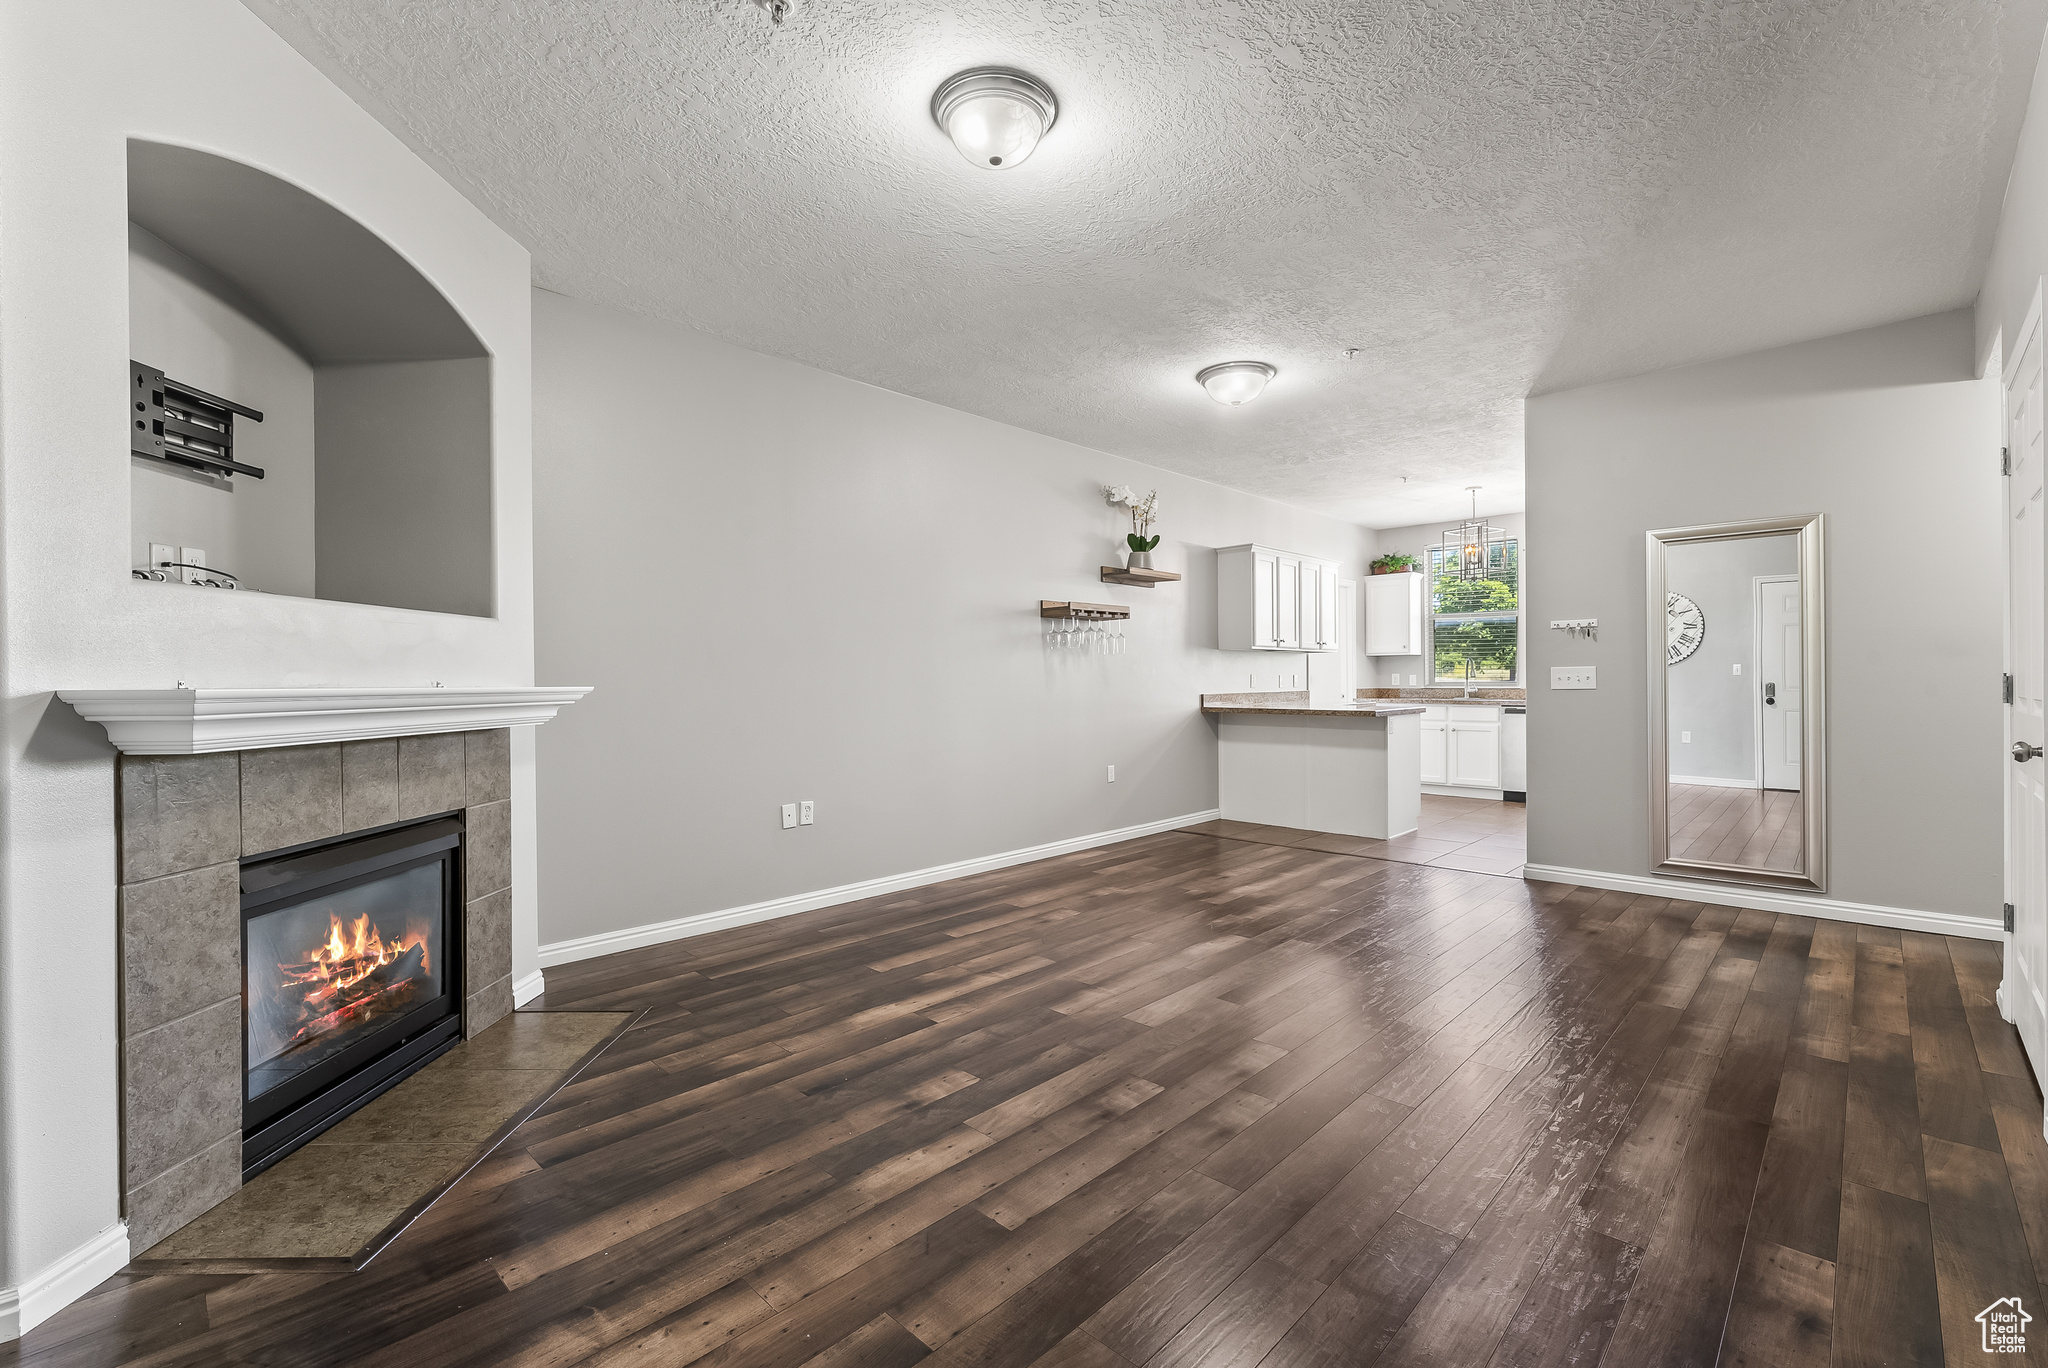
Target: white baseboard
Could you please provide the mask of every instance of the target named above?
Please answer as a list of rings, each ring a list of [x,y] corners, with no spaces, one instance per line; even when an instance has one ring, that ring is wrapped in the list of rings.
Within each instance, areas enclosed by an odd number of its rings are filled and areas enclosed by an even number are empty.
[[[2004,934],[1999,920],[1860,903],[1757,886],[1703,883],[1657,875],[1628,875],[1531,863],[1524,866],[1523,877],[1527,879],[1829,919],[1883,927],[1998,941]]]
[[[1150,835],[1218,818],[1219,810],[1210,810],[1066,839],[1045,844],[776,899],[541,945],[540,964],[550,967],[764,921]]]
[[[515,1009],[522,1007],[545,991],[544,971],[537,969],[528,975],[515,981],[513,986],[514,1004]]]
[[[130,1254],[127,1226],[121,1221],[98,1234],[16,1288],[0,1288],[0,1342],[13,1341],[57,1313],[128,1263]]]
[[[1757,790],[1761,785],[1754,779],[1736,779],[1674,775],[1668,775],[1668,782],[1673,785],[1701,786]]]
[[[1503,801],[1505,790],[1500,788],[1482,788],[1430,784],[1424,783],[1421,787],[1421,793],[1438,796],[1498,801]]]

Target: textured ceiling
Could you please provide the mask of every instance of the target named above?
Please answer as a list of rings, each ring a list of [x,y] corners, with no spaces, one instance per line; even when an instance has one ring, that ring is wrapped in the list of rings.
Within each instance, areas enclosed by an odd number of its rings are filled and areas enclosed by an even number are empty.
[[[540,285],[675,321],[888,388],[1379,527],[1457,516],[1477,483],[1483,512],[1521,508],[1520,423],[1524,395],[1955,307],[1974,296],[2040,41],[2044,0],[1467,0],[952,0],[940,7],[869,0],[800,0],[779,29],[752,0],[247,0],[532,248]],[[929,120],[930,91],[952,71],[985,62],[1022,66],[1051,84],[1062,102],[1057,125],[1028,162],[1000,173],[969,166]],[[1215,406],[1191,380],[1204,363],[1263,358],[1281,370],[1265,397],[1241,411]]]

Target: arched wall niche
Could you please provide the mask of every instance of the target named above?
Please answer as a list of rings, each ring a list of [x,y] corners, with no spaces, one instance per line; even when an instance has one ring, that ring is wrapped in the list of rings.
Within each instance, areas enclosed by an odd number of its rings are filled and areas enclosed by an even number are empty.
[[[329,202],[254,166],[188,147],[133,139],[127,143],[131,358],[173,379],[263,412],[263,422],[235,421],[236,460],[264,468],[265,478],[213,475],[136,455],[131,461],[132,564],[146,566],[152,544],[205,550],[208,564],[235,575],[247,590],[476,616],[493,613],[491,359],[488,350],[443,293],[382,238]],[[166,592],[224,592],[179,584]]]

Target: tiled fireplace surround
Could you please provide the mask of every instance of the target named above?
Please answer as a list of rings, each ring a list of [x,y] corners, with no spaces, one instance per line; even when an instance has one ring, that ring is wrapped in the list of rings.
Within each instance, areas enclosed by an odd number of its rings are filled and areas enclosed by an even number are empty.
[[[475,1035],[512,1010],[510,758],[508,731],[498,728],[195,755],[121,755],[118,786],[122,995],[124,1202],[131,1249],[138,1255],[236,1191],[241,1183],[242,1101],[242,986],[239,863],[242,858],[423,816],[460,811],[465,828],[463,918],[464,1035]]]

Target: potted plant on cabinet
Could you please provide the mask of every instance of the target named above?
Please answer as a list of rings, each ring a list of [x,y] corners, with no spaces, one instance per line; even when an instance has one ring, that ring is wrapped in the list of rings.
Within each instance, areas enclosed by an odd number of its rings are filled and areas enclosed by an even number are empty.
[[[1371,573],[1375,575],[1414,572],[1420,563],[1417,557],[1400,553],[1389,553],[1375,559],[1370,565]]]

